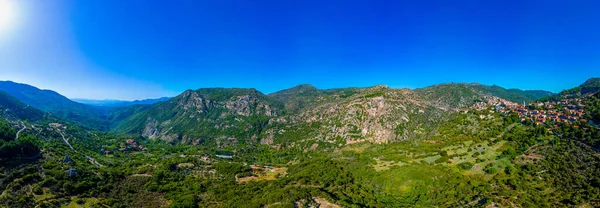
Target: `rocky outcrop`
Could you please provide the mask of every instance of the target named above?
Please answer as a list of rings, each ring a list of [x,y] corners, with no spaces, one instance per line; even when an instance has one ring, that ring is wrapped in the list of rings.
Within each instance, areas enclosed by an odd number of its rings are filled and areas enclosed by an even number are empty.
[[[148,118],[148,119],[142,132],[142,136],[145,137],[152,139],[154,139],[158,138],[160,133],[158,129],[158,123],[156,119]]]
[[[435,124],[443,119],[445,111],[424,101],[412,91],[407,89],[391,89],[384,86],[355,90],[354,95],[346,98],[325,102],[312,108],[305,109],[298,114],[284,116],[283,118],[272,120],[274,128],[282,128],[265,132],[265,138],[282,138],[294,136],[297,141],[310,140],[324,141],[329,143],[348,144],[361,142],[386,143],[408,139],[424,133],[424,127]],[[309,129],[301,133],[302,129]],[[310,149],[313,146],[305,146]],[[267,142],[273,143],[271,139]]]

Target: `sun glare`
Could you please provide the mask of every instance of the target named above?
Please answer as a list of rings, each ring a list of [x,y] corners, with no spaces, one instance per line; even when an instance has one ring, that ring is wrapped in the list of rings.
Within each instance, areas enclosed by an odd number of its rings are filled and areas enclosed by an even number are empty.
[[[1,35],[7,32],[13,25],[15,21],[15,17],[16,13],[15,9],[14,2],[13,0],[0,0],[0,35]]]

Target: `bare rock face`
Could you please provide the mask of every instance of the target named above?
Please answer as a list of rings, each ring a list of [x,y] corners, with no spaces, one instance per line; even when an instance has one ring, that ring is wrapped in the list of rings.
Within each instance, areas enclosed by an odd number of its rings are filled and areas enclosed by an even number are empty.
[[[178,99],[177,102],[176,108],[185,112],[192,111],[190,112],[191,114],[198,113],[206,113],[210,108],[214,107],[214,103],[210,100],[203,99],[198,93],[194,91],[189,90],[180,95],[181,99]]]
[[[217,145],[219,148],[223,148],[229,146],[234,146],[238,144],[238,139],[234,137],[221,137],[217,139],[216,140]]]
[[[249,95],[245,95],[247,96],[239,96],[235,99],[228,101],[225,103],[225,107],[229,110],[229,114],[236,114],[238,115],[249,116],[251,112],[250,107],[252,101],[253,101],[251,96]]]
[[[155,139],[159,137],[160,131],[156,128],[158,127],[158,123],[156,119],[148,118],[147,122],[143,130],[142,135],[144,137],[150,138],[151,139]]]
[[[169,134],[162,136],[161,139],[167,141],[165,142],[173,143],[173,142],[178,140],[181,137],[177,134]]]
[[[261,144],[272,145],[273,143],[274,138],[273,134],[274,136],[274,130],[272,129],[270,129],[266,131],[266,135],[267,135],[266,137],[261,139],[260,142]]]
[[[260,115],[272,116],[277,115],[275,111],[271,109],[269,105],[264,103],[257,97],[250,95],[235,96],[225,100],[214,100],[206,99],[194,91],[186,91],[177,102],[177,109],[183,110],[184,114],[189,114],[190,117],[198,117],[199,115],[194,114],[199,114],[206,113],[213,110],[226,110],[222,115],[222,117],[229,115],[239,115],[243,116]]]
[[[269,105],[263,104],[260,100],[255,97],[248,95],[243,96],[239,96],[228,101],[223,104],[226,109],[228,109],[228,114],[232,115],[236,115],[249,116],[253,114],[263,115],[268,116],[273,116],[277,114],[270,109]]]

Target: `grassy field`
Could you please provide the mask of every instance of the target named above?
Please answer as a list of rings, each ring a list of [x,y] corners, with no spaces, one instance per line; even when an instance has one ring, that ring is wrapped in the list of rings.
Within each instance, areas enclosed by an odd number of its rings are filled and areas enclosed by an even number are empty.
[[[86,208],[97,207],[98,201],[98,199],[92,198],[85,198],[71,197],[72,201],[67,205],[62,207],[67,208]],[[79,204],[78,202],[79,200]]]
[[[253,170],[253,176],[250,176],[238,178],[236,176],[236,181],[239,183],[243,183],[253,181],[274,180],[278,179],[278,177],[285,176],[287,173],[287,168],[283,167],[276,170],[274,168],[271,172],[271,170],[267,170],[257,169]]]

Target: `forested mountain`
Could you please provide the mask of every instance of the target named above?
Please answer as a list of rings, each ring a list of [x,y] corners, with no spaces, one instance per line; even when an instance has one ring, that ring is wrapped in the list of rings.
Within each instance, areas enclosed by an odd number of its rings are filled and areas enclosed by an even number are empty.
[[[12,119],[37,121],[42,119],[45,113],[41,111],[23,103],[17,99],[6,93],[0,90],[0,117]]]
[[[355,94],[359,91],[359,88],[346,88],[323,90],[317,88],[309,84],[302,84],[294,87],[269,94],[268,96],[280,101],[285,104],[285,110],[287,114],[297,113],[301,110],[307,108],[312,107],[321,103],[326,102],[332,99],[346,98]]]
[[[600,78],[591,78],[586,81],[586,82],[579,86],[581,89],[580,88],[580,93],[584,95],[587,94],[592,94],[597,92],[600,91]]]
[[[516,101],[530,101],[553,93],[540,91],[507,90],[497,86],[487,86],[472,84],[443,84],[415,90],[403,89],[392,89],[382,85],[366,88],[352,88],[321,90],[309,85],[301,85],[267,95],[252,89],[229,89],[219,88],[188,91],[166,102],[156,104],[126,119],[115,128],[115,132],[141,135],[153,139],[158,138],[173,142],[194,143],[207,142],[220,145],[241,143],[284,144],[295,145],[299,141],[311,140],[332,143],[350,143],[364,141],[380,143],[402,140],[427,132],[450,114],[472,104],[479,98],[490,95]]]
[[[0,81],[0,91],[4,91],[24,103],[46,112],[48,112],[60,118],[66,119],[86,127],[103,130],[107,130],[108,126],[104,115],[97,109],[93,107],[75,102],[51,90],[42,90],[26,84],[22,84],[9,81]]]
[[[452,109],[463,108],[472,105],[476,99],[483,95],[483,92],[476,90],[473,85],[467,84],[457,84],[452,83],[448,84],[443,84],[435,85],[423,88],[415,89],[415,92],[421,95],[425,99],[442,107],[446,109]]]
[[[479,90],[487,94],[498,97],[515,102],[520,103],[524,102],[526,103],[533,102],[541,98],[554,95],[554,93],[548,91],[538,90],[530,90],[510,89],[506,89],[496,85],[491,86],[481,85],[475,85],[474,87]]]
[[[446,114],[439,112],[448,110],[437,104],[424,99],[419,95],[408,89],[391,89],[384,86],[326,90],[319,90],[309,85],[302,85],[268,95],[263,94],[253,89],[231,89],[217,88],[188,91],[166,102],[156,104],[126,119],[118,125],[115,131],[121,133],[137,134],[153,139],[158,138],[171,142],[195,143],[208,142],[212,144],[225,145],[241,143],[255,143],[272,144],[287,141],[294,145],[296,141],[313,140],[344,143],[369,140],[380,143],[405,139],[420,128],[426,128],[430,125],[426,121],[423,126],[417,127],[418,120],[440,121]]]
[[[559,94],[552,96],[544,98],[543,100],[559,100],[564,98],[573,97],[578,97],[587,95],[594,94],[600,91],[600,78],[591,78],[579,86],[569,89],[561,91]]]
[[[424,95],[427,99],[438,102],[449,107],[463,107],[471,104],[474,98],[475,98],[487,95],[494,96],[518,103],[526,102],[527,103],[535,101],[542,98],[554,95],[554,93],[541,90],[530,90],[506,89],[496,85],[490,86],[478,84],[468,84],[462,83],[458,84],[454,83],[442,84],[414,90]]]
[[[112,128],[116,128],[116,126],[120,124],[122,121],[139,113],[151,107],[151,105],[130,105],[132,106],[118,107],[107,109],[106,108],[107,114],[107,119]]]
[[[270,97],[272,97],[280,101],[285,104],[285,108],[289,113],[296,112],[304,108],[314,104],[317,99],[325,94],[324,90],[320,90],[313,86],[309,84],[302,84],[304,85],[299,85],[292,88],[279,91],[268,95]]]
[[[159,138],[171,142],[196,143],[208,142],[241,143],[255,137],[261,132],[261,128],[269,119],[282,113],[283,104],[269,97],[254,89],[238,89],[211,88],[207,89],[189,90],[168,101],[155,104],[118,124],[115,131],[121,133],[138,134],[152,139]],[[245,140],[237,140],[243,138]]]

